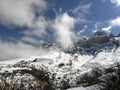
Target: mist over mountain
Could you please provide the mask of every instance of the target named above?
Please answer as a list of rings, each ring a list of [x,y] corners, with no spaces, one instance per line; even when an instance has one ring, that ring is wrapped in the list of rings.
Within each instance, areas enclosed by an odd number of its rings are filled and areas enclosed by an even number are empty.
[[[77,38],[79,39],[73,43],[75,44],[73,46],[69,46],[67,49],[61,48],[63,47],[59,44],[61,43],[53,42],[49,42],[42,44],[42,48],[47,49],[53,48],[54,49],[56,48],[57,50],[57,48],[62,50],[66,52],[67,53],[73,54],[77,53],[80,54],[95,55],[101,51],[106,50],[110,50],[114,48],[118,48],[120,45],[120,39],[119,41],[120,37],[120,34],[114,34],[110,33],[112,34],[107,34],[107,33],[103,31],[101,32],[102,31],[98,31],[94,33],[95,34],[84,36],[86,35]]]
[[[109,35],[104,32],[97,32],[90,36],[83,36],[79,38],[77,42],[73,43],[75,44],[66,49],[62,47],[59,43],[52,42],[44,43],[41,47],[44,52],[36,56],[30,56],[30,58],[22,58],[10,60],[2,61],[0,61],[0,89],[9,90],[14,90],[17,88],[20,90],[29,90],[27,89],[34,90],[85,90],[119,90],[119,80],[120,74],[119,76],[120,70],[119,72],[120,66],[119,68],[120,62],[120,35],[118,34],[109,34]],[[111,78],[116,78],[117,81],[115,81]],[[111,87],[108,86],[110,85]]]
[[[0,0],[0,90],[120,90],[120,0]]]

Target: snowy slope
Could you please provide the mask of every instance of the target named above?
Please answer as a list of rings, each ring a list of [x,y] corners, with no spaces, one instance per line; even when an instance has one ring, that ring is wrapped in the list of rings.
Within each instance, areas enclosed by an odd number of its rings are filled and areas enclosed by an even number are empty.
[[[111,49],[101,49],[103,50],[94,55],[92,54],[85,54],[75,53],[73,54],[65,52],[60,49],[56,49],[54,50],[52,49],[38,56],[33,56],[29,58],[25,58],[12,60],[2,61],[0,63],[0,75],[2,75],[2,73],[10,72],[11,73],[15,71],[16,70],[22,70],[26,69],[30,70],[32,66],[33,66],[38,69],[41,67],[45,68],[46,69],[50,72],[51,78],[53,74],[55,77],[53,81],[54,86],[56,89],[57,90],[64,90],[59,88],[63,87],[63,80],[65,83],[66,81],[69,86],[66,86],[66,88],[78,87],[79,88],[67,89],[70,90],[84,90],[89,89],[93,90],[94,86],[86,87],[88,88],[82,87],[85,86],[81,83],[78,84],[78,83],[82,77],[86,74],[87,74],[92,77],[93,76],[92,70],[97,67],[98,68],[103,71],[107,68],[108,68],[115,64],[119,62],[120,64],[120,47],[118,48],[114,47]],[[30,79],[32,77],[28,75],[26,77],[24,74],[24,78],[29,77],[28,79]],[[119,37],[115,37],[115,39],[119,41]],[[21,76],[18,75],[16,78]],[[104,43],[104,45],[108,45],[106,44]],[[95,90],[97,90],[96,88]]]
[[[2,61],[1,64],[1,70],[0,72],[6,72],[4,71],[12,72],[12,70],[16,70],[28,68],[33,65],[37,68],[39,68],[40,64],[41,66],[44,65],[44,66],[49,68],[47,69],[52,73],[56,73],[56,80],[58,80],[59,81],[53,83],[58,83],[59,86],[64,76],[68,79],[72,81],[69,81],[69,82],[72,88],[73,87],[77,85],[76,82],[77,76],[84,75],[82,74],[90,72],[93,68],[94,67],[99,66],[103,68],[107,68],[114,64],[114,63],[119,62],[120,62],[120,48],[116,49],[118,50],[112,50],[111,52],[107,52],[105,51],[101,52],[95,57],[94,57],[90,55],[81,55],[77,54],[73,55],[67,54],[63,52],[53,51],[48,54],[37,56],[33,58],[25,59],[26,62],[29,62],[27,66],[28,67],[18,67],[13,67],[11,66],[16,64],[18,64],[24,59],[19,60],[21,59],[10,61]],[[8,67],[8,63],[10,65],[11,67]],[[36,60],[36,61],[33,60],[37,59]],[[57,79],[58,78],[60,79]]]

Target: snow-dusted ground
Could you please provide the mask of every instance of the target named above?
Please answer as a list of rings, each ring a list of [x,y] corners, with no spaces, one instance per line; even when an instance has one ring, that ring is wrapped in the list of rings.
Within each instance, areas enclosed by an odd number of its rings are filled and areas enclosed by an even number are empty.
[[[64,76],[65,76],[67,77],[65,78],[70,80],[69,83],[71,86],[72,87],[76,86],[76,82],[77,76],[83,75],[84,73],[89,72],[93,69],[91,68],[97,67],[95,66],[102,68],[100,67],[105,68],[110,67],[112,65],[117,62],[120,62],[120,48],[119,48],[116,50],[114,49],[109,52],[104,50],[104,51],[98,53],[95,57],[91,55],[87,55],[73,54],[75,55],[68,54],[58,50],[50,51],[45,53],[38,56],[35,56],[30,58],[14,59],[16,60],[1,61],[0,64],[0,73],[5,72],[5,71],[12,72],[14,70],[24,69],[28,68],[33,65],[37,68],[39,68],[39,66],[43,66],[47,67],[50,72],[52,73],[56,73],[56,77],[55,77],[57,81],[53,82],[56,83],[58,83],[58,88]],[[29,62],[28,67],[11,67],[16,64],[20,64],[22,60],[23,61]],[[79,88],[67,89],[70,90],[85,90],[94,87],[86,87],[88,88],[81,87],[77,87]]]

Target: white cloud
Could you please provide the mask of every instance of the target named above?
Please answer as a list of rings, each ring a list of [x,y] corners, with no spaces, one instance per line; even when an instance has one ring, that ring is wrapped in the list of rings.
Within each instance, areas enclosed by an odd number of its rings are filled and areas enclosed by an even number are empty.
[[[31,40],[31,43],[36,42],[34,37],[41,37],[46,34],[47,22],[42,14],[47,8],[47,2],[44,0],[0,0],[0,24],[11,27],[12,26],[17,26],[22,27],[24,26],[28,28],[21,33],[25,35],[24,37],[30,37],[29,38],[29,43]],[[37,17],[36,18],[36,13],[39,13],[39,16]],[[24,38],[24,40],[28,41],[28,38]],[[30,39],[34,39],[33,41]],[[23,37],[21,38],[22,40],[23,38]],[[38,42],[40,42],[39,39]]]
[[[115,3],[117,7],[120,6],[120,0],[111,0],[111,1],[114,5]]]
[[[93,33],[94,33],[100,30],[101,30],[101,22],[97,22],[94,24],[94,28],[92,32]],[[102,23],[103,23],[103,22],[102,21]]]
[[[43,40],[39,40],[35,38],[31,37],[29,37],[25,36],[20,39],[23,41],[31,44],[38,45],[42,44],[44,41]]]
[[[77,33],[78,37],[80,35],[88,29],[88,26],[86,25],[84,25],[83,29],[79,30]]]
[[[42,17],[41,13],[37,18],[36,16],[36,12],[42,13],[47,7],[47,2],[46,4],[45,0],[0,0],[0,23],[6,26],[17,26],[21,27],[25,26],[29,29],[23,32],[26,35],[36,36],[37,38],[37,36],[40,37],[41,35],[46,33],[45,30],[47,26],[47,22],[44,17],[43,15]]]
[[[14,42],[5,42],[4,40],[4,42],[0,40],[0,60],[14,59],[19,58],[25,58],[40,54],[41,53],[40,48],[32,47],[34,46],[30,45],[20,42],[12,43]]]
[[[90,2],[89,4],[85,4],[81,5],[81,4],[74,8],[72,11],[74,14],[81,13],[82,12],[86,14],[89,14],[89,10],[92,4]]]
[[[112,28],[112,26],[107,26],[109,27],[103,28],[101,29],[106,32],[110,32],[110,31]]]
[[[4,25],[9,25],[24,26],[28,26],[30,27],[33,22],[35,18],[35,9],[33,8],[37,7],[39,11],[41,11],[46,8],[46,4],[44,0],[0,0],[0,23],[2,23]]]
[[[108,23],[109,25],[106,27],[101,29],[104,31],[109,32],[111,31],[109,30],[113,30],[111,29],[115,27],[120,27],[120,17],[117,17],[117,18],[109,20]]]
[[[120,17],[118,17],[116,18],[109,21],[109,22],[111,26],[119,26],[120,28]]]
[[[33,36],[37,37],[41,37],[46,34],[46,29],[48,26],[49,21],[46,21],[44,17],[43,16],[39,16],[37,20],[32,23],[34,24],[32,24],[30,29],[29,27],[29,29],[24,31],[23,34],[26,36],[28,36],[35,37]]]
[[[9,41],[2,41],[2,39],[0,39],[0,60],[11,59],[15,58],[28,57],[33,56],[39,53],[40,53],[40,48],[33,46],[22,42],[34,43],[35,44],[40,44],[41,42],[41,40],[35,38],[41,37],[41,36],[46,33],[47,22],[42,14],[47,8],[47,2],[44,0],[0,0],[0,24],[1,24],[8,27],[14,26],[18,27],[22,27],[24,26],[28,28],[21,33],[25,35],[23,36],[22,36],[20,40],[15,40],[16,43]],[[36,13],[39,13],[39,16],[37,17],[36,18]]]
[[[71,11],[75,16],[77,18],[77,22],[80,23],[86,23],[87,22],[88,24],[88,20],[86,20],[86,16],[90,14],[90,9],[92,5],[93,4],[89,3],[87,4],[80,4],[77,6],[72,10]]]
[[[73,44],[72,37],[74,36],[74,32],[71,30],[74,28],[75,20],[74,18],[70,16],[66,13],[63,14],[58,16],[57,16],[53,24],[53,26],[55,33],[56,41],[59,42],[60,42],[61,46],[66,49],[67,48],[69,47],[67,46],[72,46]]]

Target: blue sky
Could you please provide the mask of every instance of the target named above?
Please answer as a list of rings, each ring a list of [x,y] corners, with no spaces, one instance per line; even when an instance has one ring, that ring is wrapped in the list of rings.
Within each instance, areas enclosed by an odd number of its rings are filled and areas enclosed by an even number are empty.
[[[120,33],[120,0],[0,0],[0,53],[2,53],[1,58],[5,59],[18,57],[32,55],[32,51],[35,50],[33,51],[39,52],[39,48],[40,44],[49,41],[55,41],[60,43],[63,48],[67,48],[69,45],[73,45],[73,41],[79,38],[79,36],[91,34],[94,32],[99,31],[104,31],[108,33]],[[25,48],[29,49],[25,55],[21,53],[24,52]],[[13,51],[17,51],[19,52],[15,55],[14,55]],[[10,52],[5,53],[4,49],[8,50]],[[5,58],[6,56],[7,54],[7,58]]]

